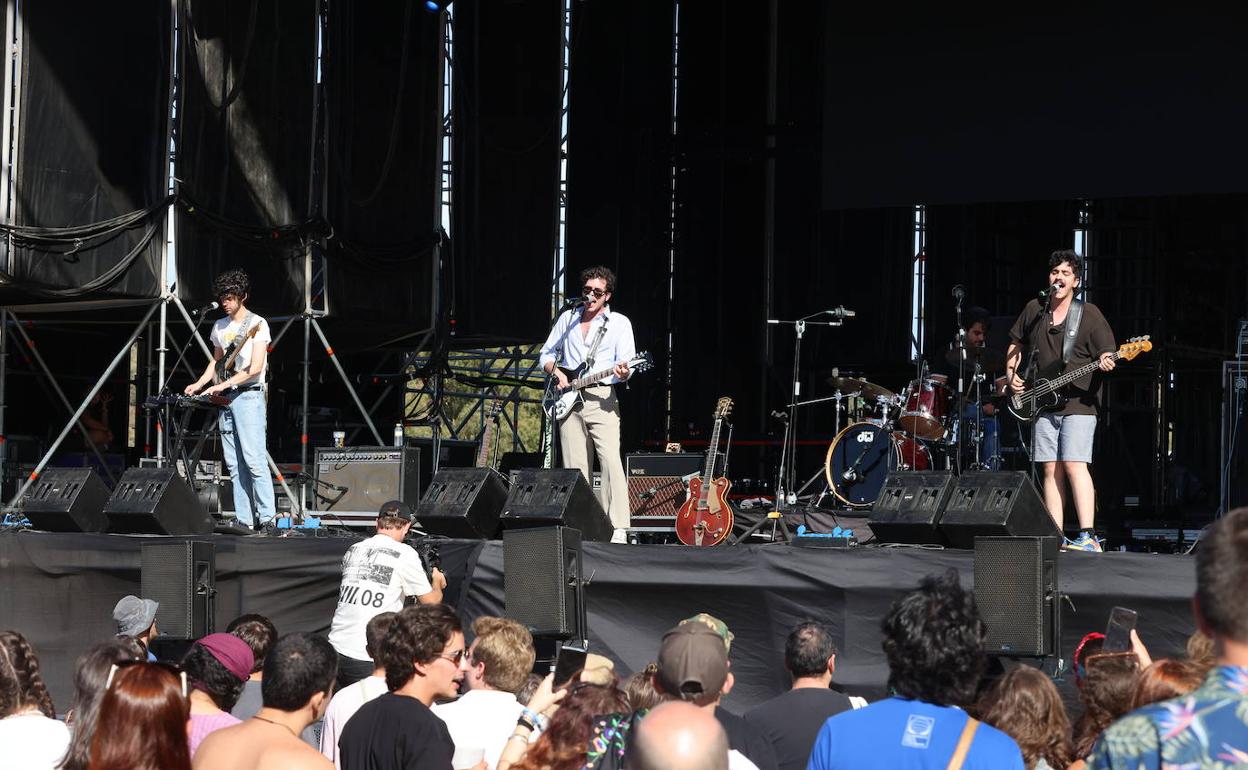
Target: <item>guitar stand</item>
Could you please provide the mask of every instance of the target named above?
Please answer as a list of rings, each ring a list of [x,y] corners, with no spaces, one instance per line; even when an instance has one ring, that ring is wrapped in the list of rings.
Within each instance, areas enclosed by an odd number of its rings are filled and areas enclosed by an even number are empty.
[[[778,532],[781,540],[786,543],[792,542],[792,535],[783,517],[783,513],[777,506],[739,535],[734,535],[728,545],[733,546],[740,545],[770,522],[771,526],[771,542],[776,542]]]

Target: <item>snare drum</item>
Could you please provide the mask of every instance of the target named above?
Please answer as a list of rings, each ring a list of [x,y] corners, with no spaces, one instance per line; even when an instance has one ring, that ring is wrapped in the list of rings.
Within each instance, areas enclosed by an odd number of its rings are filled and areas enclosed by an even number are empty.
[[[852,508],[868,507],[876,501],[890,470],[929,470],[931,459],[927,449],[916,440],[899,432],[889,432],[874,423],[852,423],[838,434],[828,449],[825,461],[825,476],[833,495]]]
[[[942,375],[934,375],[924,380],[914,380],[910,382],[904,394],[904,406],[898,422],[903,430],[919,438],[929,440],[938,440],[945,434],[952,412],[953,394],[947,384],[947,378]]]

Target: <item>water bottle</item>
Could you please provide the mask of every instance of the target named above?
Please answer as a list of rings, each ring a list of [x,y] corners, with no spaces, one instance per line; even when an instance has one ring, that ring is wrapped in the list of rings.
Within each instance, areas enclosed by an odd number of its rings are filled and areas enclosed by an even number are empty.
[[[402,447],[404,442],[404,434],[403,425],[401,422],[397,422],[394,427],[393,444],[396,447]]]

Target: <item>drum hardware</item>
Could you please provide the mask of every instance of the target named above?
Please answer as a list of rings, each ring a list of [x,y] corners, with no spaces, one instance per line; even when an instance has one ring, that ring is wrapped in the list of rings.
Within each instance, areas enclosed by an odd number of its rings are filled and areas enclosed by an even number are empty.
[[[928,470],[931,466],[931,456],[927,448],[914,438],[893,430],[891,425],[865,422],[851,424],[838,434],[828,449],[823,470],[830,489],[836,497],[851,508],[869,508],[879,495],[889,472],[895,470]]]

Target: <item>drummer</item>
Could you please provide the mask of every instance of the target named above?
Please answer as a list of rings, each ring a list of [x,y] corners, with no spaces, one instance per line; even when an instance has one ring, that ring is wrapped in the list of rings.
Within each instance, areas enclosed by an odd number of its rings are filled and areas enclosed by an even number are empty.
[[[975,306],[967,310],[966,343],[968,350],[964,371],[967,402],[962,412],[964,442],[968,439],[978,416],[982,414],[982,438],[979,455],[979,464],[986,470],[999,470],[1002,462],[1000,450],[1000,430],[996,415],[998,407],[989,399],[1004,393],[1005,378],[990,379],[1001,373],[1003,361],[1002,354],[987,349],[987,341],[991,326],[991,315],[985,308]],[[955,386],[960,355],[954,341],[947,352],[945,363]],[[971,379],[977,357],[987,379],[981,389],[979,403],[974,402],[974,384]]]

